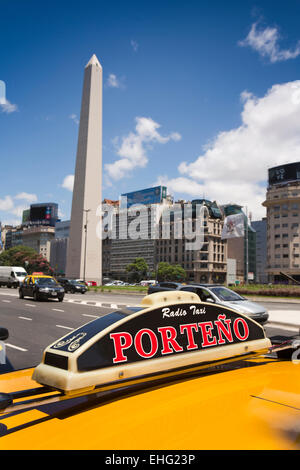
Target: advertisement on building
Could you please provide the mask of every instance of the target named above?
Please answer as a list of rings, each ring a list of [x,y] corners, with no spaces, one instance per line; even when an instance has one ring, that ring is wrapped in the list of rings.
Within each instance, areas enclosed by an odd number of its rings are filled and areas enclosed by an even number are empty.
[[[283,184],[284,183],[300,180],[300,162],[295,162],[297,163],[292,163],[278,166],[268,169],[268,177],[269,185]]]
[[[163,199],[165,199],[167,195],[167,188],[164,186],[156,186],[158,187],[147,188],[143,190],[127,193],[121,195],[121,208],[128,208],[136,204],[152,204],[161,203]]]

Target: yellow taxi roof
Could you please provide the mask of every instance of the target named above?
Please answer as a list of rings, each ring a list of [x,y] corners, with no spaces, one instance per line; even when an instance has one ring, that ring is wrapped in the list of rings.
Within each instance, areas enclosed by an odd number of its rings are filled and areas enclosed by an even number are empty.
[[[300,369],[299,365],[289,361],[280,361],[264,358],[258,358],[245,361],[240,365],[229,366],[185,380],[181,379],[167,384],[153,386],[147,389],[121,393],[117,390],[108,394],[101,394],[93,399],[77,398],[53,405],[36,406],[23,412],[0,416],[0,449],[116,449],[120,450],[191,449],[299,449]],[[9,373],[0,376],[0,392],[9,392],[37,387],[37,383],[31,380],[32,369]]]

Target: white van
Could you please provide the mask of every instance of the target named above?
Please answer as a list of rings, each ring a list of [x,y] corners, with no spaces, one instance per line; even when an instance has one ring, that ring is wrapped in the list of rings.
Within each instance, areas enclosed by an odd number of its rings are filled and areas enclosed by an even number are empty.
[[[27,273],[23,267],[1,266],[0,267],[0,287],[2,286],[6,286],[10,288],[12,287],[17,288],[27,275]]]

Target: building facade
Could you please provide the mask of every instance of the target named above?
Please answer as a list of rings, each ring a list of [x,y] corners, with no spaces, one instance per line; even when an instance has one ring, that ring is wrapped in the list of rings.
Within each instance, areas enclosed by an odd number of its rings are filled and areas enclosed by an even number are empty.
[[[264,284],[268,282],[268,275],[266,270],[267,268],[267,220],[268,219],[264,218],[259,221],[252,221],[251,225],[254,229],[256,233],[256,282]]]
[[[269,185],[267,190],[266,199],[262,204],[267,210],[267,266],[266,271],[268,275],[268,281],[274,283],[288,282],[290,276],[300,282],[300,162],[274,167],[269,170]]]
[[[236,260],[235,267],[236,265],[236,282],[241,283],[256,281],[256,233],[249,219],[242,210],[242,206],[235,204],[229,204],[221,206],[222,211],[225,217],[236,214],[242,213],[244,216],[244,235],[240,237],[230,238],[227,241],[227,257],[230,259]]]

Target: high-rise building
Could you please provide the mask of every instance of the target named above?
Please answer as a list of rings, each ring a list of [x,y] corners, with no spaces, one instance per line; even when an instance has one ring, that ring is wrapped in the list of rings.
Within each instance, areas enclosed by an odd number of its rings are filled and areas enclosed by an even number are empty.
[[[159,188],[150,188],[134,193],[126,193],[127,205],[119,207],[115,204],[111,210],[113,222],[109,231],[105,230],[106,237],[103,241],[103,272],[105,276],[123,280],[127,278],[126,266],[133,262],[135,258],[142,257],[148,264],[150,276],[154,276],[159,262],[166,262],[173,265],[181,265],[187,273],[187,280],[199,282],[226,283],[227,243],[221,237],[223,222],[223,215],[215,202],[204,200],[195,200],[191,202],[179,201],[173,204],[173,199],[163,190]],[[206,206],[208,210],[204,215],[202,222],[204,226],[203,242],[199,248],[187,249],[187,243],[191,243],[192,237],[187,235],[184,224],[190,224],[192,235],[197,233],[197,215],[196,206]],[[130,227],[138,227],[136,234],[138,238],[130,238]],[[141,212],[134,209],[136,203],[142,204],[144,208]],[[181,227],[178,231],[178,221]],[[189,205],[190,213],[186,210]]]
[[[101,231],[98,226],[101,222],[101,218],[96,211],[101,208],[102,176],[102,67],[94,54],[85,68],[78,140],[71,216],[70,233],[68,248],[66,275],[72,278],[78,278],[95,281],[100,285],[102,280],[102,248]]]
[[[256,221],[252,221],[251,224],[254,229],[256,233],[256,283],[268,283],[268,276],[266,271],[267,265],[267,219],[263,218],[262,220]]]
[[[236,260],[236,281],[240,282],[255,281],[256,279],[256,233],[252,226],[249,218],[244,213],[241,206],[237,204],[229,204],[221,206],[221,208],[225,217],[236,214],[243,213],[244,217],[244,235],[240,237],[230,238],[227,241],[227,258]]]
[[[266,200],[262,203],[267,210],[267,270],[269,282],[288,282],[289,276],[300,281],[300,162],[277,166],[269,169],[268,174],[268,186],[266,196]]]

